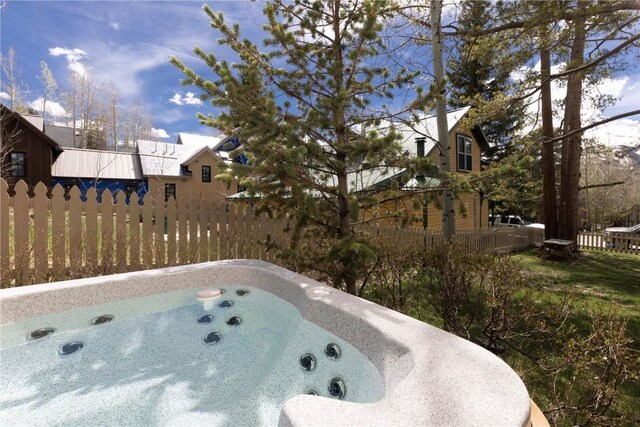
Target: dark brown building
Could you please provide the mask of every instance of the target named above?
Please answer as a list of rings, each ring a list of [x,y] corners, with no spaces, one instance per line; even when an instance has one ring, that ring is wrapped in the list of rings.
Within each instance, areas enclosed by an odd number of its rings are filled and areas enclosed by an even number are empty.
[[[0,113],[1,139],[0,143],[1,167],[1,176],[8,182],[10,190],[18,180],[24,180],[31,189],[39,182],[43,182],[47,187],[51,186],[52,178],[51,171],[53,162],[62,151],[62,147],[19,113],[15,112],[0,104]]]

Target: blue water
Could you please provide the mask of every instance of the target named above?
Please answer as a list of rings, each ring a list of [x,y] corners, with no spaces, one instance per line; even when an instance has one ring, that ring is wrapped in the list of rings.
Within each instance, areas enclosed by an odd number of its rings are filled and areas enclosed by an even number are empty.
[[[291,397],[313,390],[329,399],[328,385],[333,377],[340,377],[346,385],[345,401],[372,402],[381,398],[384,392],[381,377],[371,362],[349,344],[304,319],[293,305],[269,293],[252,288],[246,296],[235,295],[237,287],[225,286],[226,291],[220,300],[234,301],[231,307],[216,307],[207,311],[195,299],[198,288],[100,306],[95,306],[23,321],[0,328],[0,426],[44,425],[61,426],[207,425],[211,426],[276,425],[282,404]],[[42,327],[55,327],[56,333],[38,340],[25,340],[27,332]],[[312,372],[304,372],[298,359],[305,353],[314,354],[317,364]],[[327,359],[323,350],[328,343],[338,343],[343,355],[337,360]],[[73,354],[62,356],[58,352],[63,345],[73,341],[83,342],[83,347]],[[116,318],[109,323],[95,326],[89,323],[93,318],[103,314],[113,314]],[[216,344],[205,344],[205,337],[215,331],[222,337]],[[209,313],[215,318],[211,323],[197,323],[198,318]],[[239,326],[228,325],[227,320],[234,316],[242,318]],[[172,303],[180,306],[168,308]]]

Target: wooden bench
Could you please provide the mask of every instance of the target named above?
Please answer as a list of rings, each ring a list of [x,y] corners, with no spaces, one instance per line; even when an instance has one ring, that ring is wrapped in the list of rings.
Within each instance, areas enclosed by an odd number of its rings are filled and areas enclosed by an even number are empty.
[[[541,250],[542,254],[553,255],[561,255],[566,257],[569,262],[576,257],[579,251],[577,245],[575,241],[565,240],[552,238],[554,239],[549,239],[542,242]]]

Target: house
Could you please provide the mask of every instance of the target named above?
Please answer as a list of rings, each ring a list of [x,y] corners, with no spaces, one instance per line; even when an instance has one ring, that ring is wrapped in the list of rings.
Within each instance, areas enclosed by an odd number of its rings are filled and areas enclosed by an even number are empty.
[[[86,201],[86,193],[89,188],[95,188],[98,193],[98,198],[100,202],[102,193],[105,189],[109,189],[114,196],[120,191],[124,191],[128,201],[131,194],[135,192],[141,199],[148,190],[143,176],[139,158],[137,154],[73,148],[65,148],[54,163],[51,169],[53,185],[59,184],[63,186],[67,194],[74,185],[80,189],[82,201]]]
[[[46,186],[51,187],[52,181],[51,168],[53,163],[62,152],[62,147],[43,132],[43,118],[35,116],[24,116],[7,108],[0,103],[0,119],[2,128],[1,147],[2,177],[8,182],[10,190],[18,180],[24,180],[31,189],[39,182],[43,182]]]
[[[481,169],[480,156],[480,144],[488,144],[480,127],[463,127],[462,122],[470,108],[467,107],[448,112],[447,117],[450,151],[451,172],[457,174],[479,173]],[[394,129],[401,134],[400,142],[404,153],[409,156],[418,157],[428,157],[434,165],[439,165],[439,152],[436,146],[437,136],[437,124],[435,115],[422,118],[413,125],[402,124],[394,125]],[[403,212],[402,217],[415,218],[409,225],[441,230],[443,219],[440,202],[423,198],[419,202],[420,208],[416,209],[414,201],[411,197],[409,200],[397,200],[380,205],[374,210],[364,212],[364,216],[377,214],[384,217],[386,212]],[[488,199],[479,191],[478,193],[460,193],[454,204],[456,212],[456,229],[473,229],[489,227]],[[403,170],[382,167],[355,174],[349,179],[353,191],[365,191],[370,188],[383,189],[390,186],[393,180],[400,176]],[[410,191],[416,188],[437,187],[441,183],[434,177],[418,177],[401,183],[401,188]],[[383,219],[386,223],[399,221],[398,215]],[[438,198],[441,193],[437,192],[433,194]]]
[[[141,140],[137,143],[140,162],[143,176],[147,184],[149,191],[158,191],[167,200],[171,197],[188,199],[222,201],[233,191],[226,189],[225,184],[214,179],[218,172],[218,165],[224,159],[213,151],[224,138],[206,137],[181,133],[176,144]]]

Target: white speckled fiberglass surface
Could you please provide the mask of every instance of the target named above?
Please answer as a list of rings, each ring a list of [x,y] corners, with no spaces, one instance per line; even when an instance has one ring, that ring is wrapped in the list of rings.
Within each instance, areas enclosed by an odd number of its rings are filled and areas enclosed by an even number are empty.
[[[328,385],[333,378],[340,377],[346,385],[345,401],[374,402],[384,395],[382,379],[372,363],[349,344],[304,319],[293,305],[269,293],[254,288],[225,286],[226,291],[211,310],[206,311],[194,297],[199,289],[192,289],[74,310],[22,321],[0,327],[0,425],[66,425],[90,426],[207,425],[277,425],[282,404],[291,397],[313,390],[321,396],[329,397]],[[43,327],[56,327],[56,333],[33,341],[25,338],[28,332]],[[306,373],[300,366],[300,358],[305,352],[315,355],[316,368]],[[328,343],[338,343],[343,355],[337,360],[330,360],[323,351]],[[62,356],[59,351],[63,344],[79,340],[84,346],[73,354]],[[93,318],[106,314],[115,315],[114,321],[96,326],[89,324]],[[206,345],[204,338],[212,331],[220,332],[220,342]],[[243,320],[238,326],[227,325],[227,320],[236,315]],[[213,314],[213,321],[207,324],[197,323],[204,314]],[[232,307],[220,307],[217,303],[225,300],[233,301]],[[238,289],[250,290],[246,296],[236,295]]]

